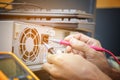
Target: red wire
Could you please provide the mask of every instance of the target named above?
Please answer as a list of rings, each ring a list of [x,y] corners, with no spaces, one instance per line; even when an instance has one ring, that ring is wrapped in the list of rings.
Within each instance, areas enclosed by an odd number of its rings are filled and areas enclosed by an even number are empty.
[[[96,50],[96,51],[100,51],[104,52],[102,51],[106,52],[112,56],[116,62],[120,65],[120,62],[116,56],[110,51],[106,49],[94,46],[89,46],[92,48]],[[62,40],[58,40],[56,39],[52,41],[59,43],[60,44],[66,45],[70,45],[70,43],[66,41]]]
[[[120,65],[120,61],[119,60],[113,53],[108,50],[104,49],[104,51],[110,54],[119,65]]]
[[[120,62],[116,56],[110,51],[106,49],[97,47],[95,46],[89,46],[92,48],[98,51],[102,51],[106,52],[112,56],[116,62],[120,65]]]

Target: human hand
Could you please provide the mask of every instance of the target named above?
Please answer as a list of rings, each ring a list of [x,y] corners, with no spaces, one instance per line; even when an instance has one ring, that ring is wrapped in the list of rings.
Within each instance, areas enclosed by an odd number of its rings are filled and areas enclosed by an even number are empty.
[[[62,53],[60,54],[49,54],[47,58],[47,61],[49,62],[45,63],[44,62],[43,69],[45,70],[51,75],[53,80],[111,80],[110,78],[101,71],[93,64],[83,58],[82,56],[73,54],[68,54]]]
[[[65,38],[66,41],[69,41],[71,46],[68,46],[67,48],[67,52],[71,52],[77,54],[82,55],[84,58],[93,63],[98,67],[105,73],[109,75],[111,71],[111,66],[109,65],[104,53],[104,52],[97,51],[89,47],[92,46],[102,47],[99,41],[95,39],[92,38],[80,33],[80,34],[71,35]]]

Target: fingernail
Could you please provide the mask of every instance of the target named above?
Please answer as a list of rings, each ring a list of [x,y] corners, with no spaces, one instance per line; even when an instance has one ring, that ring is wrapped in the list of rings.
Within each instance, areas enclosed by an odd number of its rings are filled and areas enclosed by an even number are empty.
[[[76,41],[73,37],[70,41],[71,44],[75,44],[76,42]]]

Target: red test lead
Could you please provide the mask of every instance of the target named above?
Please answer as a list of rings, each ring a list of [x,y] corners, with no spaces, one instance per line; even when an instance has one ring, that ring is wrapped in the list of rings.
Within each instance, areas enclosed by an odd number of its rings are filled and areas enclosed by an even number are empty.
[[[50,41],[61,44],[66,46],[70,45],[70,43],[64,40],[53,39],[49,39]]]
[[[70,46],[70,43],[64,40],[53,39],[49,39],[50,41],[61,44],[66,46]],[[92,48],[98,51],[105,51],[103,50],[105,49],[101,48],[94,46],[89,46]]]
[[[118,59],[113,53],[106,49],[94,46],[90,46],[91,48],[96,50],[97,51],[106,52],[110,54],[119,65],[120,63],[120,61]],[[66,46],[70,46],[70,43],[64,40],[53,39],[49,39],[50,41],[61,44]]]

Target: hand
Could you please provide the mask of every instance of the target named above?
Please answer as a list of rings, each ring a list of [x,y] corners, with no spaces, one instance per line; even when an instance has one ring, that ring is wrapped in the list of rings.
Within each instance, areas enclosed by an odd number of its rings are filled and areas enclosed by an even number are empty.
[[[104,53],[102,52],[97,51],[89,47],[92,46],[102,47],[99,41],[95,39],[92,38],[80,33],[81,34],[71,35],[65,38],[66,41],[69,41],[71,46],[68,46],[67,48],[67,52],[70,52],[81,55],[87,60],[93,63],[94,64],[105,73],[111,77],[112,77],[113,74],[110,74],[114,72],[111,67],[110,65],[109,65]]]
[[[83,58],[82,56],[73,54],[66,54],[62,53],[60,54],[54,54],[56,55],[49,54],[47,58],[48,63],[44,63],[43,68],[44,69],[51,75],[53,80],[111,80],[110,78],[101,71],[93,64]]]

